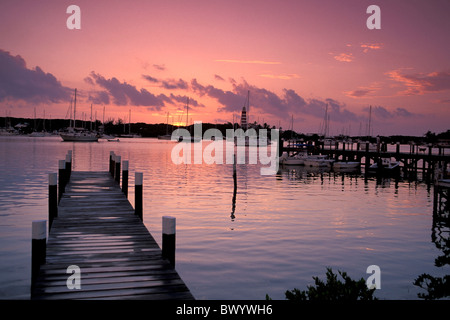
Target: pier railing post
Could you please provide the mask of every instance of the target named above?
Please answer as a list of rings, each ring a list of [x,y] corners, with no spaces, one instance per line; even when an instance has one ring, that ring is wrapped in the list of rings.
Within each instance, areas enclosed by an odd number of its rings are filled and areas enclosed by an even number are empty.
[[[126,197],[128,196],[128,185],[129,167],[129,162],[128,160],[124,160],[123,162],[122,175],[122,190]]]
[[[370,165],[369,147],[369,142],[366,142],[365,159],[365,165],[366,171],[367,169]]]
[[[47,234],[46,220],[37,220],[32,222],[32,246],[31,259],[32,264],[31,271],[32,269],[31,279],[31,283],[32,287],[33,287],[40,270],[40,265],[45,264],[46,254],[46,232]]]
[[[168,259],[172,267],[176,266],[175,265],[175,261],[176,239],[176,218],[169,216],[163,216],[162,219],[162,256],[167,259]]]
[[[58,213],[58,198],[57,191],[58,193],[57,186],[57,173],[49,173],[49,188],[48,201],[49,229],[50,229],[52,225],[53,219],[57,217]]]
[[[141,172],[136,172],[135,175],[135,213],[142,221],[143,219],[143,173]]]
[[[65,164],[65,160],[59,160],[59,168],[58,172],[59,180],[59,194],[58,201],[60,201],[63,194],[65,190],[66,180],[65,182],[66,176]]]
[[[66,153],[65,167],[66,171],[67,181],[70,180],[71,173],[72,169],[72,156],[70,151],[67,155]]]
[[[114,163],[113,159],[114,155],[114,151],[110,151],[109,166],[109,171],[112,176],[114,172]]]
[[[120,185],[120,179],[121,171],[120,173],[121,160],[121,156],[116,156],[115,159],[115,181],[119,183]]]

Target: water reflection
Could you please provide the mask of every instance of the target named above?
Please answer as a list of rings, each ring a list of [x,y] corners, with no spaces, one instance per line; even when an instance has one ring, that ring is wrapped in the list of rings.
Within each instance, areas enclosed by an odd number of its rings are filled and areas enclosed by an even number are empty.
[[[433,220],[431,234],[431,238],[437,249],[443,253],[435,259],[435,266],[439,268],[443,268],[450,265],[450,210],[448,198],[450,193],[450,189],[447,187],[443,187],[435,186],[433,191],[434,195],[433,200]],[[418,293],[418,298],[429,299],[440,299],[450,296],[450,275],[445,275],[442,277],[435,277],[427,273],[423,273],[415,279],[413,284],[426,290],[426,293]]]

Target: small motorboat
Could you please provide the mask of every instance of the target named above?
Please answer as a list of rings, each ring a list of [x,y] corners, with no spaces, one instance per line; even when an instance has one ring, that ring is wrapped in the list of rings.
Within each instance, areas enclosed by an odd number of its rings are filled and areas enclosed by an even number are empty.
[[[383,158],[373,164],[368,168],[368,172],[375,173],[383,173],[396,174],[400,172],[400,163],[397,161],[391,161],[393,160],[387,158]]]

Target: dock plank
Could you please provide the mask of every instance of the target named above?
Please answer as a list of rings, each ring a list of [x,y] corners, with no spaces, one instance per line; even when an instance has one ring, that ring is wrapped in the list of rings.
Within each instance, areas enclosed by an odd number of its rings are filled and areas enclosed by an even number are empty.
[[[58,217],[54,219],[48,238],[45,264],[41,266],[39,274],[33,286],[31,297],[37,300],[56,299],[194,299],[188,288],[174,268],[170,265],[169,261],[163,258],[161,249],[140,219],[134,214],[134,210],[117,183],[108,172],[75,172],[71,172],[71,177],[58,206]],[[81,289],[68,289],[66,282],[71,275],[65,272],[70,265],[77,265],[81,272]]]

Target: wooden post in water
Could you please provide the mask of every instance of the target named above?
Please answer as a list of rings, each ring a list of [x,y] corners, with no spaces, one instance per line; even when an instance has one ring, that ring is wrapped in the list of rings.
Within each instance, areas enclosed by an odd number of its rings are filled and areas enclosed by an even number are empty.
[[[57,186],[57,173],[49,173],[49,190],[48,201],[49,229],[50,229],[52,225],[53,219],[57,217],[58,213],[58,198],[57,191],[58,193]]]
[[[135,213],[142,221],[143,219],[143,173],[141,172],[136,172],[135,175]]]
[[[59,178],[59,194],[58,201],[60,201],[63,194],[65,190],[65,183],[66,185],[65,178],[66,180],[65,173],[65,160],[59,160],[59,168],[58,172]]]
[[[365,167],[367,171],[367,168],[369,168],[370,164],[369,147],[369,142],[366,142],[365,159]]]
[[[128,185],[129,167],[129,162],[128,160],[124,160],[123,162],[122,175],[122,190],[126,197],[128,196]]]
[[[167,259],[168,259],[172,267],[176,266],[175,265],[175,261],[176,239],[176,218],[169,216],[163,216],[162,219],[162,256]]]
[[[67,178],[67,183],[70,179],[72,168],[72,157],[71,150],[69,150],[68,154],[66,154],[65,166]]]
[[[116,182],[120,184],[120,162],[122,159],[122,157],[120,156],[116,156],[116,169],[114,171],[114,178],[116,181]]]
[[[47,234],[46,220],[37,220],[32,222],[32,241],[31,258],[32,262],[31,271],[32,272],[31,277],[31,284],[33,288],[35,281],[40,269],[40,265],[45,264],[46,254],[46,232]]]
[[[110,151],[109,166],[109,171],[112,176],[114,172],[114,163],[113,159],[114,155],[114,151]]]

